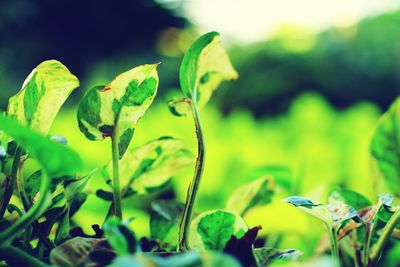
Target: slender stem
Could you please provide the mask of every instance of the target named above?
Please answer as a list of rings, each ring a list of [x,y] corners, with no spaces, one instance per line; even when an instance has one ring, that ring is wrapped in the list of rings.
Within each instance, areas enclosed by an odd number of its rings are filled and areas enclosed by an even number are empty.
[[[31,207],[31,202],[27,196],[25,190],[25,185],[23,176],[22,171],[24,161],[22,158],[19,165],[16,179],[17,189],[25,211],[28,212],[28,211]],[[33,230],[34,230],[40,240],[45,246],[48,250],[50,250],[54,248],[54,246],[47,236],[44,234],[38,221],[35,219],[32,223]]]
[[[205,150],[205,143],[201,123],[200,116],[197,105],[195,101],[191,101],[192,111],[194,122],[196,129],[196,133],[198,145],[198,153],[193,180],[191,182],[188,189],[186,201],[180,225],[179,236],[179,251],[185,251],[189,250],[188,240],[189,230],[190,223],[195,200],[204,168]]]
[[[8,246],[11,241],[24,229],[35,220],[44,212],[48,205],[49,195],[48,188],[50,184],[50,178],[47,173],[43,171],[40,188],[39,193],[39,198],[37,202],[32,207],[29,211],[14,224],[9,228],[1,233],[0,234],[0,248]]]
[[[334,266],[339,267],[340,267],[339,249],[338,244],[336,231],[334,227],[328,227],[327,225],[328,229],[328,234],[330,239],[331,249],[332,258]]]
[[[15,247],[11,246],[3,248],[0,248],[0,258],[3,258],[9,265],[25,267],[50,267],[50,265],[46,264],[25,252]]]
[[[17,147],[15,153],[12,165],[11,174],[10,178],[7,184],[3,198],[1,203],[0,212],[0,218],[3,218],[6,210],[11,198],[16,182],[21,155],[21,148]]]
[[[395,212],[391,217],[390,219],[384,228],[382,233],[377,242],[375,248],[372,252],[370,258],[370,262],[368,266],[375,266],[381,256],[382,252],[392,233],[396,225],[400,220],[400,208],[395,211]]]
[[[367,266],[369,259],[370,247],[371,239],[373,228],[373,222],[371,223],[368,222],[364,224],[366,229],[366,234],[364,242],[363,253],[363,262],[364,266]]]
[[[119,152],[118,141],[118,137],[116,133],[115,133],[111,136],[112,146],[112,153],[113,175],[113,188],[114,210],[115,214],[118,218],[122,219],[121,197],[120,183],[119,178]]]

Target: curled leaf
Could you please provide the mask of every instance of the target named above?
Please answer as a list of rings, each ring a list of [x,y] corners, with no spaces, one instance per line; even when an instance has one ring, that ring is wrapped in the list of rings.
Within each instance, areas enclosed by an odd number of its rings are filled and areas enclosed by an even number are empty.
[[[181,88],[186,97],[190,98],[201,107],[207,103],[211,96],[214,90],[216,90],[222,81],[227,80],[236,79],[238,75],[231,63],[228,55],[223,47],[222,47],[219,33],[215,32],[209,32],[196,40],[188,50],[183,58],[180,70],[180,82]]]
[[[7,113],[9,116],[13,117],[20,123],[34,129],[40,133],[46,135],[50,128],[59,109],[74,89],[79,86],[79,81],[63,64],[55,60],[49,60],[43,62],[36,67],[24,81],[21,91],[14,96],[10,98]]]

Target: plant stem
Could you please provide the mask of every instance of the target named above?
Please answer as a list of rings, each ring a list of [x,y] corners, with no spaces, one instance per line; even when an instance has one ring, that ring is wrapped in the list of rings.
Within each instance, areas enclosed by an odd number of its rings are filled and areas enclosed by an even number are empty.
[[[367,266],[369,260],[369,256],[371,239],[373,228],[373,221],[372,223],[366,222],[368,223],[365,223],[366,234],[364,242],[363,253],[363,265],[366,266]]]
[[[39,198],[37,202],[32,207],[29,211],[14,224],[6,230],[0,233],[0,248],[8,246],[11,241],[24,229],[41,215],[45,210],[47,208],[49,196],[48,188],[50,184],[50,178],[47,173],[43,171],[40,188],[39,193]]]
[[[17,147],[15,153],[12,165],[11,174],[11,175],[6,187],[0,209],[0,218],[3,218],[6,210],[11,198],[16,182],[21,155],[21,148]]]
[[[389,239],[396,225],[400,220],[400,208],[398,208],[392,216],[384,228],[382,233],[377,242],[375,248],[372,252],[370,257],[370,261],[368,265],[369,266],[375,266],[375,265],[379,260],[387,242]]]
[[[0,258],[4,259],[10,265],[12,265],[24,267],[50,267],[50,265],[46,264],[25,252],[15,247],[11,246],[3,248],[0,248]]]
[[[19,165],[16,179],[17,189],[25,211],[28,212],[28,211],[31,207],[31,202],[27,196],[26,196],[24,179],[23,177],[22,170],[24,162],[22,158]],[[33,230],[34,230],[40,240],[45,246],[48,250],[50,250],[54,248],[54,246],[48,238],[43,232],[38,221],[35,219],[32,223]]]
[[[331,254],[334,266],[338,267],[342,266],[340,265],[339,254],[339,249],[338,244],[336,231],[334,227],[329,227],[327,226],[330,240],[331,248]]]
[[[116,133],[115,133],[111,136],[112,146],[112,153],[113,175],[113,198],[114,210],[115,214],[118,218],[122,219],[121,198],[121,194],[119,176],[119,152],[118,141],[118,137]]]
[[[191,182],[188,189],[187,196],[182,218],[180,223],[179,238],[179,251],[185,251],[189,250],[188,240],[189,230],[190,223],[195,200],[204,168],[205,150],[205,144],[202,127],[201,123],[200,116],[197,105],[195,101],[191,101],[192,111],[196,132],[198,147],[198,153],[193,180]]]

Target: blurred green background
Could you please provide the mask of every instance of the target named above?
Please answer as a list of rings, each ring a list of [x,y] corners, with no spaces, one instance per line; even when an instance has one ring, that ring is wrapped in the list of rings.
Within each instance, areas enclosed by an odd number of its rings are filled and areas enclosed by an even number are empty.
[[[240,75],[239,80],[225,83],[216,92],[210,104],[202,111],[208,152],[205,171],[196,207],[199,211],[224,207],[227,197],[238,186],[258,177],[265,166],[288,166],[296,186],[293,192],[318,201],[326,201],[327,194],[334,185],[345,186],[365,194],[374,202],[384,189],[375,179],[370,164],[369,141],[378,118],[400,92],[400,11],[400,5],[384,5],[387,1],[375,5],[369,0],[368,12],[355,13],[360,7],[349,4],[353,13],[328,12],[325,8],[308,10],[313,1],[306,1],[298,13],[304,12],[297,22],[274,15],[275,10],[290,14],[289,7],[273,9],[275,1],[239,1],[231,6],[198,1],[161,0],[155,1],[60,1],[0,0],[0,108],[6,110],[8,98],[17,92],[30,71],[42,61],[53,58],[62,61],[81,81],[81,87],[75,91],[58,116],[51,133],[65,136],[72,147],[79,151],[86,164],[86,171],[102,166],[110,160],[110,142],[89,142],[79,131],[76,120],[76,105],[82,95],[91,85],[107,83],[116,75],[139,64],[161,62],[159,92],[156,101],[138,125],[132,145],[136,146],[164,135],[180,137],[196,152],[196,142],[192,120],[185,118],[176,118],[169,113],[166,103],[171,97],[179,94],[179,64],[189,44],[205,31],[218,30]],[[279,247],[292,247],[303,251],[308,256],[312,254],[320,241],[323,231],[323,225],[281,202],[289,193],[279,192],[272,204],[253,210],[245,217],[250,226],[263,225],[262,234],[266,236],[285,233]],[[132,225],[139,234],[148,234],[148,218],[146,214],[153,196],[144,198],[136,196],[125,201],[126,217],[133,216],[137,218]],[[93,223],[101,224],[108,208],[106,203],[92,195],[74,219],[88,231]],[[188,168],[175,178],[170,189],[179,199],[184,200],[188,184],[192,176],[193,168]],[[92,180],[88,191],[106,187],[99,175]],[[300,18],[313,18],[317,19],[304,23]],[[268,22],[262,19],[269,16],[277,18]]]

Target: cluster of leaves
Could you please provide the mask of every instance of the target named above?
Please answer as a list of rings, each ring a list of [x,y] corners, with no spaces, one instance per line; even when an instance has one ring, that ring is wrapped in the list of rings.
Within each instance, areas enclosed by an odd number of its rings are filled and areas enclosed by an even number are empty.
[[[10,99],[7,114],[0,114],[0,259],[11,265],[45,266],[49,263],[56,266],[247,266],[261,267],[282,259],[297,259],[302,253],[293,249],[280,250],[257,243],[257,235],[262,226],[249,227],[242,217],[252,208],[270,203],[276,188],[282,187],[293,193],[290,175],[278,168],[268,168],[251,182],[236,189],[229,198],[225,208],[198,213],[195,208],[195,201],[204,168],[205,148],[200,116],[200,111],[223,80],[234,79],[238,76],[221,44],[219,34],[211,31],[195,41],[183,59],[180,71],[180,84],[185,97],[168,102],[173,115],[193,117],[198,143],[197,159],[182,141],[172,137],[161,137],[136,147],[131,144],[138,123],[155,98],[159,82],[156,64],[141,65],[119,75],[108,84],[95,86],[88,90],[78,106],[77,119],[80,130],[89,140],[100,141],[110,137],[112,160],[100,170],[107,187],[96,192],[98,197],[111,203],[103,226],[93,226],[95,236],[87,236],[71,219],[88,197],[84,189],[96,169],[81,177],[82,162],[77,153],[68,148],[67,140],[60,136],[47,137],[54,118],[71,92],[80,85],[78,81],[61,62],[53,60],[43,62],[28,76],[19,93]],[[392,206],[391,198],[386,195],[374,206],[365,198],[351,190],[337,189],[332,192],[329,205],[321,205],[300,197],[290,197],[285,200],[323,221],[331,236],[332,252],[337,265],[339,256],[338,239],[348,243],[346,253],[354,258],[357,266],[372,266],[377,263],[384,247],[397,226],[400,212],[398,206]],[[145,195],[158,192],[167,186],[177,171],[195,163],[194,177],[190,184],[185,204],[173,199],[157,199],[151,204],[150,221],[150,237],[138,237],[133,230],[134,219],[123,219],[122,200],[133,195]],[[399,117],[400,99],[380,121],[372,143],[372,151],[378,171],[390,185],[396,185],[399,175]],[[41,167],[28,177],[24,177],[23,168],[26,161],[36,161]],[[21,202],[11,199],[15,190]]]
[[[331,191],[327,205],[320,204],[299,196],[288,197],[285,201],[322,221],[326,227],[330,240],[333,258],[336,265],[340,267],[339,248],[342,253],[342,257],[350,257],[354,262],[354,266],[375,266],[378,262],[386,245],[392,236],[394,237],[398,235],[400,224],[400,206],[393,204],[393,197],[388,194],[381,195],[377,204],[373,204],[364,196],[350,189],[336,188]],[[378,177],[383,179],[396,198],[399,194],[400,162],[400,130],[400,97],[392,105],[379,121],[371,142],[371,153]],[[343,240],[340,247],[339,247],[338,240]]]

